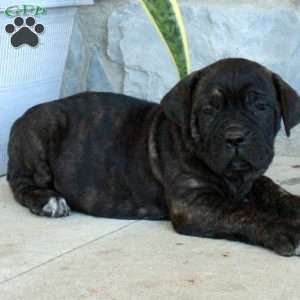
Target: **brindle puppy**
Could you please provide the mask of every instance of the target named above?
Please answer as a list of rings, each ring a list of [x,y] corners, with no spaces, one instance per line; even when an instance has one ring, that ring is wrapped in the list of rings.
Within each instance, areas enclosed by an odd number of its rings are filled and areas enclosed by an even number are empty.
[[[289,194],[263,175],[272,161],[274,142],[282,117],[287,135],[294,126],[300,122],[300,100],[296,92],[278,76],[257,63],[242,59],[224,59],[188,76],[177,84],[163,99],[160,105],[143,101],[122,95],[102,93],[85,93],[33,107],[14,123],[11,132],[9,146],[8,180],[16,199],[37,215],[56,217],[69,215],[71,209],[102,217],[163,219],[170,218],[175,230],[180,233],[205,237],[235,239],[263,246],[287,256],[300,255],[300,197]]]

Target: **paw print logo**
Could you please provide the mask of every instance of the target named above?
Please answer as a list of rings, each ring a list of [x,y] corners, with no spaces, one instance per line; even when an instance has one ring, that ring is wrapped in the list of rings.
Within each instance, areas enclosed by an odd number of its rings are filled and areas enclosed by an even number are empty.
[[[14,24],[10,24],[6,25],[5,30],[7,33],[12,34],[11,38],[11,42],[12,46],[17,47],[22,46],[20,45],[26,44],[32,47],[34,47],[38,44],[39,40],[39,39],[38,35],[44,32],[44,26],[41,24],[34,24],[36,23],[34,18],[32,17],[27,17],[25,21],[26,25],[24,24],[24,20],[22,17],[18,17],[14,19]]]

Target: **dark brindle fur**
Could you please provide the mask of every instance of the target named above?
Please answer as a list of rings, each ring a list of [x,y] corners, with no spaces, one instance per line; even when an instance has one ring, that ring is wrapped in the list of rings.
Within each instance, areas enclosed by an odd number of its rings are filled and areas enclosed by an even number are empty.
[[[296,92],[278,76],[257,63],[242,59],[224,59],[193,73],[178,83],[163,99],[160,105],[121,95],[102,93],[84,93],[33,107],[14,123],[11,132],[9,146],[8,180],[16,199],[36,214],[57,217],[69,215],[69,208],[100,217],[170,219],[177,232],[192,235],[217,238],[235,239],[266,247],[287,256],[300,254],[300,197],[289,194],[263,175],[273,159],[274,140],[282,119],[288,136],[291,128],[300,122],[300,100]]]

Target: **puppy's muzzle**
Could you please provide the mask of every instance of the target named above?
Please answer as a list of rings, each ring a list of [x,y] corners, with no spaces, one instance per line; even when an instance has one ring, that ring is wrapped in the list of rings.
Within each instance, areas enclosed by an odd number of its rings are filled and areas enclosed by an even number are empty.
[[[228,147],[232,148],[236,148],[236,149],[240,147],[247,142],[247,137],[249,133],[249,131],[247,131],[240,126],[236,125],[234,125],[227,127],[227,129],[225,131],[224,138],[226,143]]]

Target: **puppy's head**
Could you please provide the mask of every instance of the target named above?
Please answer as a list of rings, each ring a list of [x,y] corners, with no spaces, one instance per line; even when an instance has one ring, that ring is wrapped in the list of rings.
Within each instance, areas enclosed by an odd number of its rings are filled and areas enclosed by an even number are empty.
[[[167,117],[181,127],[183,133],[192,143],[196,155],[209,166],[211,170],[229,180],[242,183],[251,177],[255,178],[264,173],[273,159],[274,139],[280,127],[280,122],[282,118],[286,132],[289,136],[291,128],[300,122],[300,99],[296,92],[281,78],[257,63],[243,59],[224,59],[191,74],[177,84],[162,100],[162,104]]]

